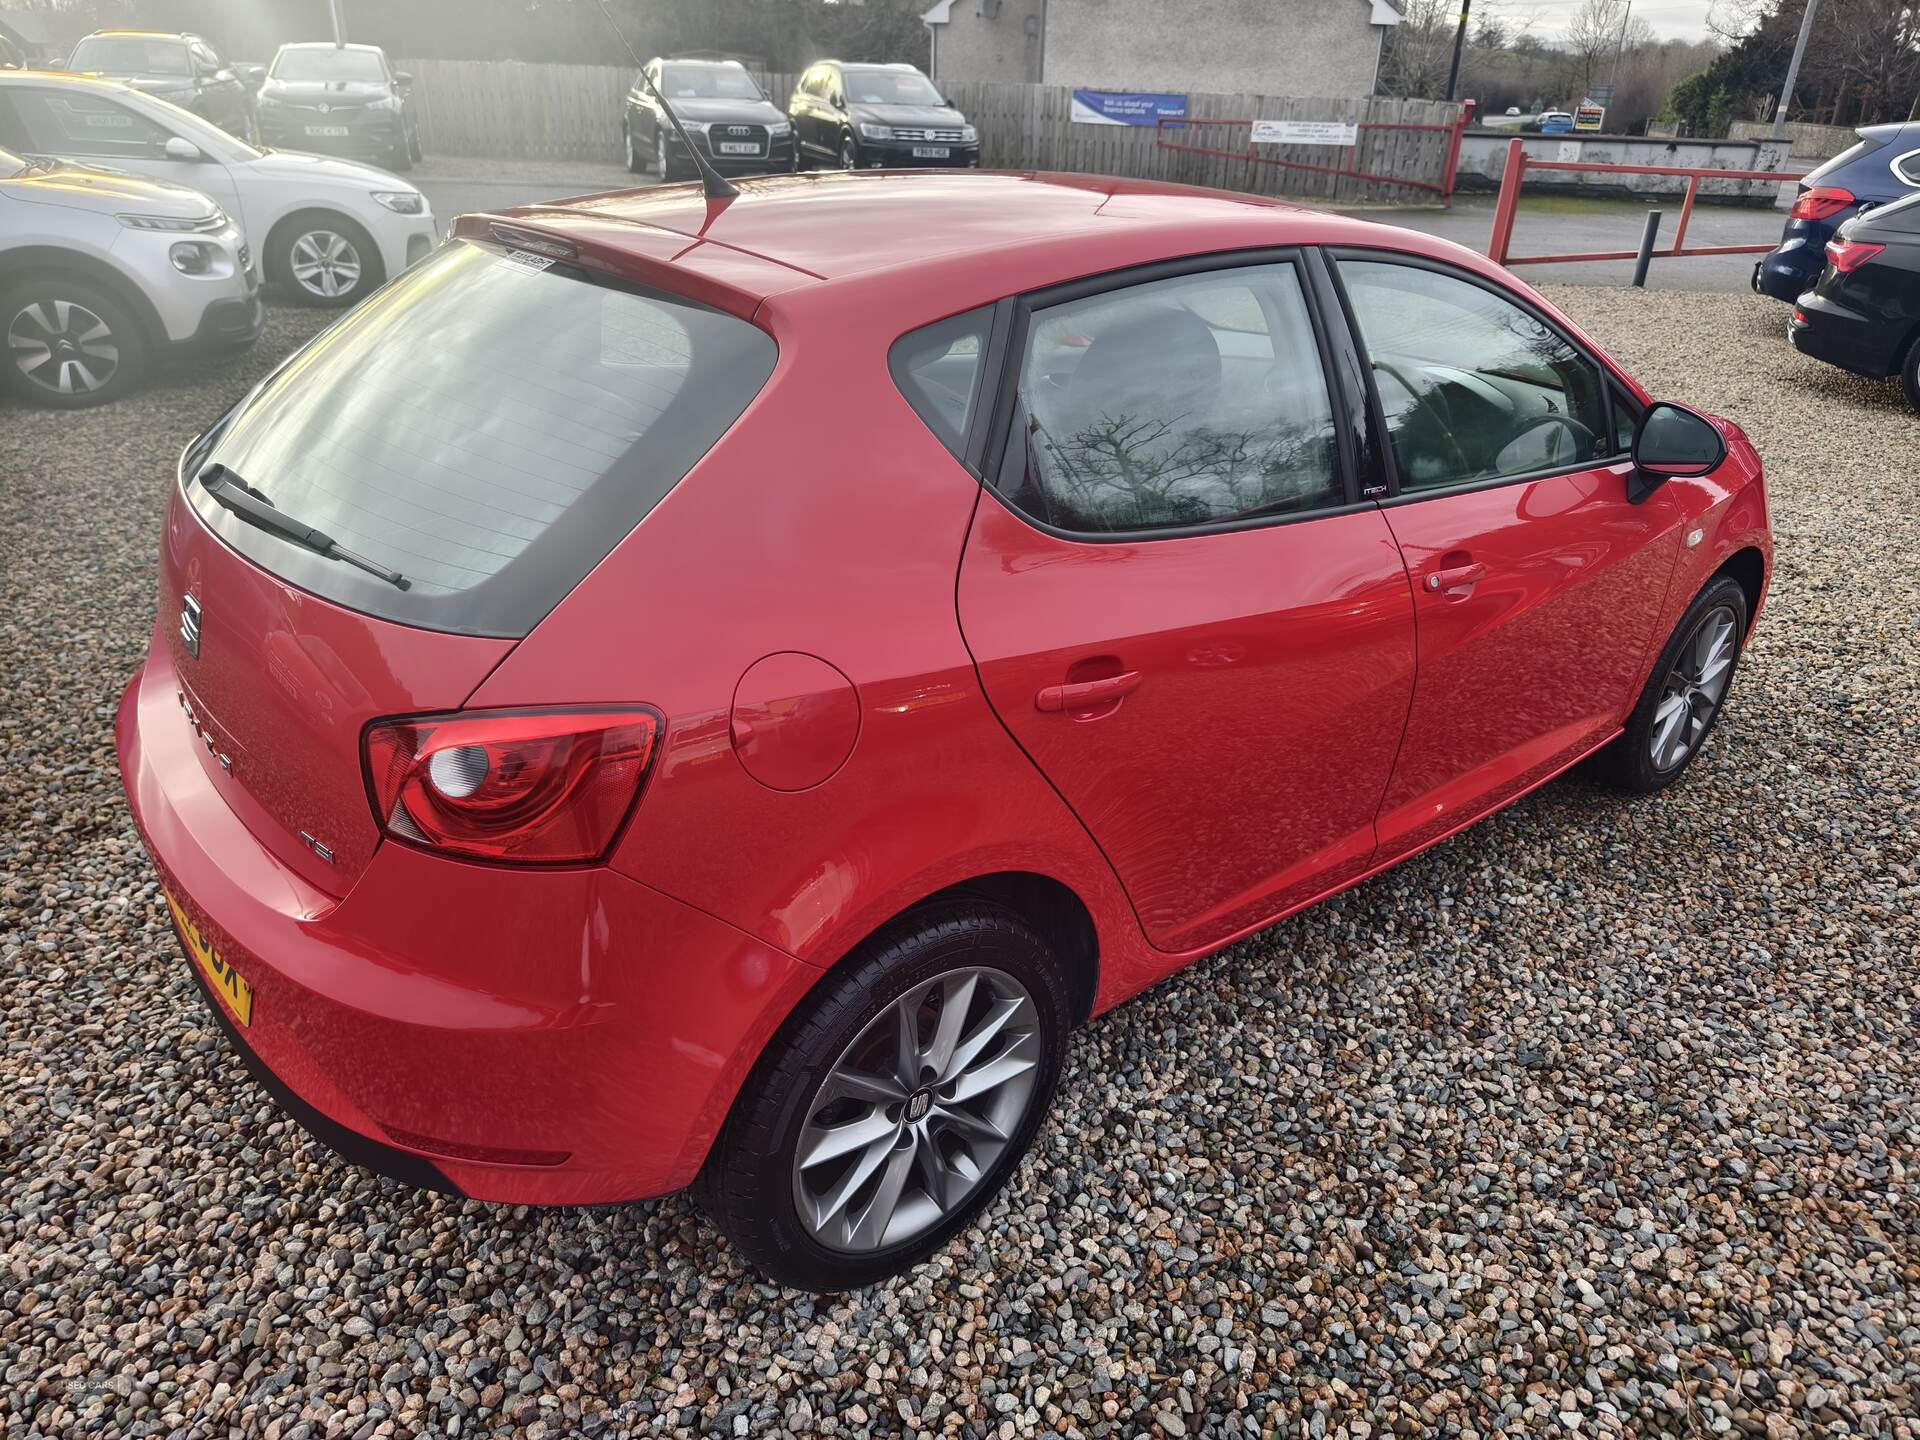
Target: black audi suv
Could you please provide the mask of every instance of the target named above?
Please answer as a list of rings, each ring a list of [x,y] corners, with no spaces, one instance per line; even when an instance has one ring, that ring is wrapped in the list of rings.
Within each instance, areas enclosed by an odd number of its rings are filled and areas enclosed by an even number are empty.
[[[646,74],[672,109],[691,141],[724,174],[753,174],[789,171],[796,167],[790,123],[739,61],[655,57],[646,64]],[[687,178],[695,173],[694,161],[661,111],[660,102],[644,81],[637,78],[624,103],[623,126],[626,162],[633,172],[655,169],[664,181]]]

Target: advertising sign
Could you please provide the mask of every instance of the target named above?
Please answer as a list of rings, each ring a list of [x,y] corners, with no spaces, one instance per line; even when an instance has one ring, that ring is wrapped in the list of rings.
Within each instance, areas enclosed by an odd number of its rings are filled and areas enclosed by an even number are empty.
[[[1588,99],[1575,108],[1574,130],[1585,132],[1598,132],[1602,130],[1606,111],[1605,106]]]
[[[1187,117],[1187,96],[1183,94],[1165,94],[1074,89],[1071,103],[1071,119],[1073,123],[1106,125],[1155,126],[1162,120],[1179,121]]]
[[[1257,120],[1252,123],[1252,141],[1256,144],[1320,145],[1350,147],[1358,143],[1358,122],[1282,120]]]

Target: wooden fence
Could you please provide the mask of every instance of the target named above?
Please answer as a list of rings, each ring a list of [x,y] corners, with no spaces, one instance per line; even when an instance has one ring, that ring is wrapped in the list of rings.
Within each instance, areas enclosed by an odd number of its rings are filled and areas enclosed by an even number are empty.
[[[1246,124],[1197,126],[1167,131],[1167,139],[1177,144],[1239,152],[1229,159],[1161,146],[1152,127],[1073,124],[1070,87],[956,81],[943,88],[981,133],[983,167],[1056,170],[1156,179],[1344,203],[1432,203],[1432,192],[1295,170],[1246,158],[1249,134]],[[424,150],[433,153],[557,161],[621,159],[623,102],[633,78],[631,67],[416,60],[395,63],[413,74]],[[1261,145],[1258,156],[1349,168],[1438,184],[1445,171],[1450,126],[1460,107],[1444,102],[1374,98],[1316,99],[1197,93],[1189,96],[1189,115],[1199,120],[1310,119],[1381,125],[1433,125],[1434,130],[1362,129],[1357,148]],[[773,72],[756,77],[783,108],[798,76]]]

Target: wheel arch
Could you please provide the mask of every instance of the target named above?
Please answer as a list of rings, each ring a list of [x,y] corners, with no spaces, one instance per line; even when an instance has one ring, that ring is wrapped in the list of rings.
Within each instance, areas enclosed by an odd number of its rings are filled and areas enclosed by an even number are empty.
[[[1764,555],[1758,547],[1749,545],[1737,550],[1724,561],[1707,583],[1724,575],[1732,577],[1741,587],[1747,603],[1747,629],[1750,633],[1757,619],[1766,584],[1766,563]]]
[[[170,342],[163,320],[140,286],[112,264],[84,253],[52,246],[26,246],[4,251],[6,285],[31,275],[61,274],[99,285],[128,307],[142,330],[142,337],[153,350],[164,349]]]

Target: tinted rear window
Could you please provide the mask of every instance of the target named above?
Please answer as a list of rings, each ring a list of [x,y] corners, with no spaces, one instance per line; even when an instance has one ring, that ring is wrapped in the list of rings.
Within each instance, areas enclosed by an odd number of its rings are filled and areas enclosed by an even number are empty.
[[[1855,144],[1802,177],[1800,183],[1803,188],[1811,188],[1859,159],[1876,151],[1881,148],[1881,142],[1864,137]]]
[[[77,46],[69,62],[69,69],[80,72],[99,72],[113,74],[191,76],[192,70],[186,46],[178,41],[133,37],[87,38]]]
[[[581,269],[459,241],[388,286],[298,352],[188,458],[187,490],[200,515],[234,548],[295,585],[357,610],[411,625],[469,634],[522,636],[639,522],[736,420],[771,374],[776,354],[772,338],[744,321],[667,293],[602,282]],[[193,478],[209,462],[227,467],[288,515],[409,579],[405,591],[265,533],[214,504]]]

